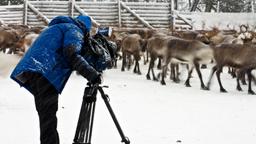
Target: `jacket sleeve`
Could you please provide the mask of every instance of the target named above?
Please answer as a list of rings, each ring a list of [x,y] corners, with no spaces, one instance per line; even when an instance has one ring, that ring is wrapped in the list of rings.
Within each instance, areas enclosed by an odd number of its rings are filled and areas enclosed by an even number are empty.
[[[81,53],[83,42],[83,35],[79,31],[72,29],[64,33],[64,37],[63,52],[64,57],[69,61],[69,63],[72,68],[72,69],[77,71],[84,77],[89,81],[91,81],[95,79],[100,74],[82,57]]]

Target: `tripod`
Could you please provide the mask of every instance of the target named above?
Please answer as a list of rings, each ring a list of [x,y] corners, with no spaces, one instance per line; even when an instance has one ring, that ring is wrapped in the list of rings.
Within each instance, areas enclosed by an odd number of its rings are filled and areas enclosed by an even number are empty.
[[[128,138],[124,136],[124,134],[121,128],[113,111],[109,103],[109,99],[108,95],[104,93],[103,88],[109,88],[106,86],[100,86],[97,84],[94,85],[90,84],[86,84],[89,85],[85,88],[84,93],[83,100],[80,112],[79,119],[77,124],[76,133],[73,142],[73,144],[91,144],[91,140],[93,124],[96,101],[96,97],[98,89],[107,107],[119,133],[122,139],[121,143],[122,142],[124,142],[126,144],[130,144],[130,142]]]

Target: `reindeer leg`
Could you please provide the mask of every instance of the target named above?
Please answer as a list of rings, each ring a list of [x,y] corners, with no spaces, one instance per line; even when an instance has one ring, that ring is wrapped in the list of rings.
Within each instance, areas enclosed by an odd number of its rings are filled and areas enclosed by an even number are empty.
[[[170,77],[175,83],[179,83],[180,82],[179,78],[178,74],[179,76],[178,71],[178,64],[171,63],[171,73]]]
[[[231,74],[232,78],[238,77],[236,75],[236,69],[235,68],[231,68],[232,72],[231,70]]]
[[[133,72],[136,73],[137,73],[137,60],[136,60]]]
[[[123,55],[122,60],[123,58],[122,62],[122,66],[121,71],[125,71],[126,61],[126,54],[127,53],[123,52]]]
[[[175,77],[175,73],[174,64],[172,62],[170,65],[170,79],[174,81]]]
[[[243,73],[240,78],[241,78],[242,84],[245,85],[246,85],[246,79],[245,81],[246,77],[245,79],[245,73]]]
[[[207,88],[210,89],[211,81],[213,76],[217,69],[217,68],[216,64],[212,69],[209,79],[207,84]]]
[[[231,74],[231,67],[228,67],[228,73]]]
[[[161,84],[164,85],[166,85],[166,83],[164,79],[167,71],[167,66],[163,66],[162,70],[162,74],[161,79],[162,77],[161,82]]]
[[[201,71],[200,70],[200,66],[198,62],[196,61],[198,60],[194,60],[194,64],[198,75],[200,79],[201,85],[201,89],[205,90],[209,90],[208,89],[204,84],[202,77]]]
[[[252,89],[251,87],[252,75],[251,73],[252,69],[248,69],[250,70],[247,70],[248,80],[248,84],[249,82],[248,87],[248,94],[256,95],[255,94],[255,93]]]
[[[169,57],[170,58],[165,58],[163,67],[162,68],[162,76],[161,79],[162,77],[161,82],[162,85],[166,85],[164,78],[165,78],[167,71],[167,67],[169,63],[171,58]]]
[[[147,75],[146,74],[147,79],[150,79],[150,70],[151,70],[153,78],[154,81],[158,81],[158,80],[155,75],[154,70],[154,62],[156,58],[154,57],[156,56],[151,56],[149,67]]]
[[[193,71],[194,67],[195,66],[191,66],[191,68],[189,69],[187,78],[185,82],[185,86],[187,87],[191,87],[190,82],[191,75]]]
[[[254,75],[252,75],[252,79],[255,85],[256,85],[256,79]]]
[[[223,88],[220,78],[220,74],[222,71],[222,66],[220,69],[219,67],[216,73],[217,79],[220,87],[220,91],[223,92],[228,92]]]
[[[161,58],[159,56],[158,61],[157,69],[161,69]]]
[[[142,74],[140,70],[139,61],[136,61],[137,65],[137,74],[141,75]]]
[[[240,73],[242,73],[242,71],[238,71],[238,75],[236,79],[237,83],[237,87],[235,88],[239,91],[242,91],[242,88],[241,88],[239,80],[240,80],[241,75],[244,75]]]
[[[158,79],[155,75],[153,67],[152,67],[151,71],[153,76],[153,80],[156,81],[158,81]]]
[[[178,62],[175,66],[176,75],[175,80],[176,78],[176,82],[180,82],[179,75],[180,75],[179,70],[179,65]]]
[[[130,54],[126,55],[128,56],[128,70],[130,70],[132,63],[133,65],[133,60],[131,55]]]
[[[146,57],[144,52],[143,55],[144,65],[148,64],[147,63]]]
[[[152,62],[153,63],[151,58],[149,65],[148,70],[148,71],[146,75],[146,77],[149,81],[151,79],[150,76],[150,71],[152,68],[152,64],[153,66]]]
[[[117,58],[114,62],[114,68],[117,68]]]
[[[146,51],[146,63],[149,62],[149,53],[150,52]]]

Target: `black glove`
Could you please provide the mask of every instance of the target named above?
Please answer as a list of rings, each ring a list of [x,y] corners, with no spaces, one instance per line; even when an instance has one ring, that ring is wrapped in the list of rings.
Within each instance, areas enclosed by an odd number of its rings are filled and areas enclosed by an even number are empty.
[[[94,79],[89,82],[92,84],[100,84],[104,81],[103,80],[102,74],[98,74]]]

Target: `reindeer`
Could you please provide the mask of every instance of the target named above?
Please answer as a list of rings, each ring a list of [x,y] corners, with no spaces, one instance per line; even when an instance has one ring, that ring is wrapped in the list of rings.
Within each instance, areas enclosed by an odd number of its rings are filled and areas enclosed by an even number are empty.
[[[21,52],[25,53],[33,43],[39,35],[40,34],[34,33],[25,33],[19,40],[16,44],[15,46],[18,48],[20,48]]]
[[[176,36],[177,36],[177,37],[189,40],[198,40],[206,44],[209,44],[210,42],[208,38],[209,37],[207,37],[203,34],[199,33],[201,32],[195,31],[179,31],[175,32],[171,35]]]
[[[150,60],[148,71],[147,75],[146,73],[146,77],[149,81],[151,79],[150,76],[150,72],[152,73],[153,79],[154,81],[158,81],[157,77],[155,76],[154,69],[154,63],[157,58],[159,58],[159,59],[163,57],[166,47],[168,39],[175,38],[177,37],[171,36],[167,36],[166,34],[160,33],[155,34],[155,35],[148,39],[147,46],[147,51],[149,54],[151,59]],[[158,66],[159,68],[159,64],[158,62]]]
[[[209,40],[211,44],[216,45],[220,44],[227,43],[243,44],[243,41],[240,39],[239,39],[232,35],[225,35],[224,32],[219,30],[218,28],[214,27],[213,30],[209,31],[204,34]]]
[[[208,45],[207,45],[200,41],[196,40],[186,40],[178,38],[174,38],[176,39],[170,39],[167,44],[167,46],[164,53],[163,60],[164,66],[163,64],[162,75],[161,84],[165,85],[166,84],[164,78],[166,74],[167,69],[167,65],[172,61],[180,62],[189,64],[189,73],[186,81],[185,84],[187,87],[191,87],[190,83],[190,79],[193,68],[195,67],[198,75],[200,79],[202,89],[206,90],[208,89],[204,84],[202,77],[202,75],[200,71],[199,64],[205,64],[210,63],[213,58],[213,52],[212,48]]]
[[[246,73],[248,77],[249,84],[248,85],[248,93],[251,94],[255,94],[251,87],[251,83],[252,77],[251,71],[256,68],[256,46],[251,44],[221,44],[223,45],[216,46],[214,49],[214,58],[216,62],[216,64],[212,69],[212,71],[208,82],[207,87],[210,88],[212,78],[214,73],[216,72],[216,74],[220,88],[221,93],[222,92],[227,92],[222,85],[220,78],[220,73],[222,72],[222,68],[225,66],[229,66],[234,67],[238,69],[237,84],[237,90],[241,91],[242,90],[240,86],[239,79],[242,75],[242,74]]]
[[[136,62],[134,68],[134,73],[141,74],[141,72],[139,66],[139,61],[141,58],[141,52],[144,52],[145,50],[146,44],[146,40],[142,39],[140,35],[136,34],[131,34],[129,35],[123,39],[122,44],[122,51],[123,57],[122,66],[121,70],[124,71],[125,69],[126,64],[126,59],[128,56],[129,60],[128,65],[128,69],[130,69],[131,63],[131,56],[133,56]]]
[[[173,35],[183,39],[190,40],[198,40],[206,44],[210,44],[210,43],[209,39],[205,36],[203,31],[177,31],[172,34]],[[179,82],[178,72],[179,68],[179,65],[180,64],[172,62],[174,63],[171,63],[171,73],[170,78],[174,80],[174,82]],[[207,68],[207,67],[204,63],[203,65],[202,63],[201,68]],[[187,69],[189,69],[189,65],[186,64]]]
[[[119,33],[115,31],[113,31],[112,34],[108,39],[110,41],[111,41],[115,43],[117,47],[116,54],[116,58],[114,63],[114,67],[117,68],[117,61],[118,59],[122,59],[121,48],[123,38],[125,38],[128,34],[124,32]]]
[[[14,44],[17,42],[18,42],[19,38],[19,37],[15,31],[11,30],[0,29],[0,51],[3,51],[5,53],[7,48],[9,48],[8,54],[9,52],[9,54],[14,53],[16,52],[16,48]]]

